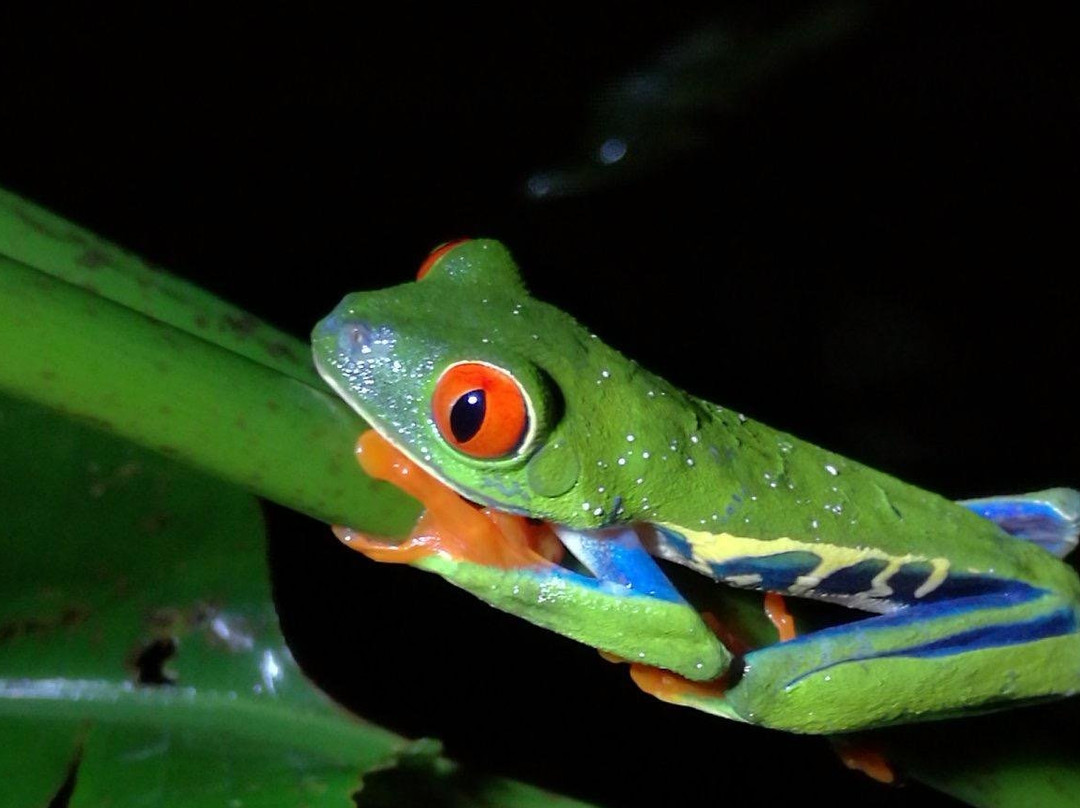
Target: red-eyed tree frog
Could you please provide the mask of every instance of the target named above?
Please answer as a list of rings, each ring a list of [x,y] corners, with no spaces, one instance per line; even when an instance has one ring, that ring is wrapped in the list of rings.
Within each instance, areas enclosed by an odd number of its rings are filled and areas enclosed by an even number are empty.
[[[1075,693],[1080,685],[1080,579],[1060,558],[1075,545],[1080,515],[1080,493],[1068,489],[955,503],[677,389],[610,348],[565,313],[529,296],[509,252],[495,240],[467,240],[442,246],[426,260],[417,281],[381,291],[351,293],[313,332],[315,362],[325,381],[374,427],[359,442],[360,461],[370,472],[393,480],[428,506],[410,539],[395,545],[340,528],[339,537],[375,559],[405,561],[438,573],[496,606],[630,662],[639,685],[663,698],[728,718],[797,732],[834,733],[962,714]],[[837,603],[869,615],[753,650],[730,648],[677,591],[654,557],[689,567],[725,585]]]

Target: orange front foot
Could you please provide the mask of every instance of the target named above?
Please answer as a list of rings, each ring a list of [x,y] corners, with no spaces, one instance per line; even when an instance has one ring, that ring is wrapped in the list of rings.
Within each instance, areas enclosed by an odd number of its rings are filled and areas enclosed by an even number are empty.
[[[438,541],[432,537],[414,535],[401,543],[383,542],[347,527],[333,526],[332,530],[336,537],[348,547],[361,553],[372,560],[385,563],[411,563],[428,556],[438,551]]]
[[[348,546],[377,561],[395,563],[410,563],[436,553],[456,560],[503,568],[525,567],[559,562],[563,547],[548,525],[533,522],[523,517],[480,508],[467,501],[407,457],[376,432],[370,430],[360,435],[356,449],[358,462],[370,476],[389,482],[420,501],[426,507],[408,539],[399,543],[382,541],[346,527],[334,527],[335,535]]]

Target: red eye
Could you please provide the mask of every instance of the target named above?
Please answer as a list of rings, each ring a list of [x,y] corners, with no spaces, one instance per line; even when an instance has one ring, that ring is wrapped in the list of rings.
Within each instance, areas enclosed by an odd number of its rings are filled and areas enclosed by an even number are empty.
[[[433,415],[440,433],[453,446],[473,458],[490,459],[506,456],[521,445],[528,427],[528,411],[523,391],[511,375],[500,369],[477,361],[455,364],[443,372],[436,385],[432,401]]]
[[[443,243],[430,252],[430,253],[421,265],[417,273],[417,280],[424,278],[437,261],[444,255],[458,245],[470,240],[467,238],[462,238]]]

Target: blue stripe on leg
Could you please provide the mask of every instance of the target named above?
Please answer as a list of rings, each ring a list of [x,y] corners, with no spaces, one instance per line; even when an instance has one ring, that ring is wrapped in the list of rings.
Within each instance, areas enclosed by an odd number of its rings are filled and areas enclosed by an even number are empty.
[[[1069,604],[1062,604],[1044,613],[1020,620],[1002,622],[968,628],[928,640],[890,648],[874,649],[869,642],[866,649],[853,653],[843,651],[852,637],[860,633],[868,637],[877,631],[885,631],[924,623],[929,627],[934,620],[989,609],[1007,608],[1047,597],[1045,591],[1025,586],[1012,591],[926,604],[871,618],[806,634],[783,644],[783,651],[790,652],[802,645],[816,649],[807,658],[818,657],[820,663],[801,671],[785,684],[790,686],[809,676],[838,664],[890,657],[938,657],[964,653],[986,648],[1020,644],[1077,632],[1077,614]],[[779,646],[769,646],[747,654],[748,665],[756,655],[768,654]]]

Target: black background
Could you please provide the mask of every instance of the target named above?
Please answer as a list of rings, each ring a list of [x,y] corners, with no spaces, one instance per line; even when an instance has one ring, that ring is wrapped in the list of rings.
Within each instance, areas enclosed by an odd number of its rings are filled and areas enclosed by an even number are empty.
[[[767,15],[750,3],[562,12],[537,4],[494,16],[406,7],[343,15],[297,4],[243,13],[88,10],[29,21],[4,10],[0,118],[0,184],[100,233],[301,337],[348,291],[407,280],[432,245],[460,235],[496,236],[512,247],[534,292],[580,317],[606,340],[684,388],[954,498],[1080,483],[1076,409],[1077,52],[1065,19],[1008,4],[847,4],[831,19],[821,3],[771,5]],[[301,664],[359,713],[407,734],[440,736],[455,758],[615,806],[689,801],[826,799],[837,804],[952,804],[915,786],[889,792],[841,769],[825,743],[730,724],[653,702],[591,651],[499,614],[429,575],[371,564],[340,548],[323,525],[270,509],[282,618]],[[535,172],[590,167],[592,180],[557,198],[533,199],[524,190]],[[671,84],[628,122],[611,89],[638,77]],[[691,79],[670,68],[706,30],[728,37]],[[608,136],[625,138],[628,156],[605,170],[595,162],[596,149]],[[799,50],[783,32],[806,32],[823,19],[845,20]]]

